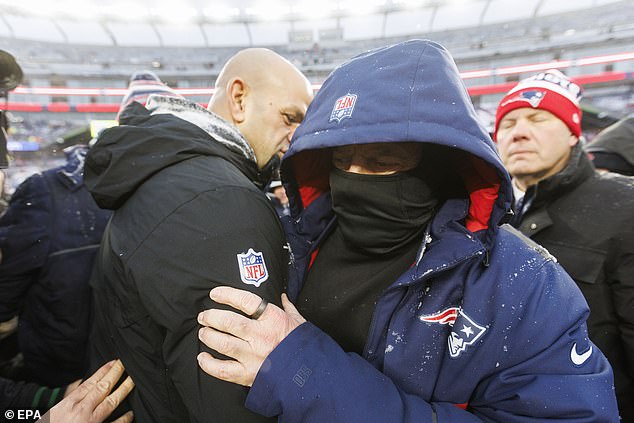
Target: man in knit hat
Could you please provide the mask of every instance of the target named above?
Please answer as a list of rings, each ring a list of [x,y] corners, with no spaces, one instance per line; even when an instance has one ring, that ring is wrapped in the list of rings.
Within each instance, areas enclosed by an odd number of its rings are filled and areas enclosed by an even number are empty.
[[[182,98],[182,97],[161,81],[159,77],[152,71],[145,70],[133,73],[130,78],[127,92],[121,102],[118,114],[115,120],[119,121],[121,116],[124,111],[133,101],[141,104],[146,105],[149,96],[153,94],[158,94],[164,96]]]
[[[579,141],[581,133],[580,87],[559,71],[551,70],[522,81],[501,100],[496,113],[495,137],[501,158],[512,177],[512,183],[515,196],[515,215],[511,221],[519,230],[548,249],[576,282],[588,301],[591,312],[588,321],[589,336],[606,355],[614,370],[616,391],[623,422],[634,422],[634,346],[634,221],[631,216],[634,205],[634,188],[628,178],[610,174],[602,175],[597,172],[583,151]]]

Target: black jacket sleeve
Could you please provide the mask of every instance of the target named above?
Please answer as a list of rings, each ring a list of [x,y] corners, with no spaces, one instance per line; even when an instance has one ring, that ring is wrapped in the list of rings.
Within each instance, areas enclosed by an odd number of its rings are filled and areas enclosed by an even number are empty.
[[[218,306],[209,299],[209,290],[221,284],[251,291],[278,305],[286,283],[288,259],[288,252],[281,226],[273,209],[264,196],[252,190],[234,187],[202,193],[176,210],[160,223],[129,260],[131,273],[144,306],[154,321],[164,328],[163,355],[169,375],[188,410],[192,421],[205,422],[212,416],[218,421],[236,421],[245,422],[267,420],[243,408],[248,389],[229,383],[220,381],[205,374],[198,366],[196,357],[202,351],[209,351],[197,338],[199,327],[196,318],[199,311]]]
[[[634,230],[632,230],[630,224],[630,229],[623,228],[621,232],[615,238],[613,244],[614,246],[610,259],[609,283],[612,290],[612,298],[618,319],[619,330],[627,359],[627,363],[624,367],[629,370],[629,378],[634,381]]]

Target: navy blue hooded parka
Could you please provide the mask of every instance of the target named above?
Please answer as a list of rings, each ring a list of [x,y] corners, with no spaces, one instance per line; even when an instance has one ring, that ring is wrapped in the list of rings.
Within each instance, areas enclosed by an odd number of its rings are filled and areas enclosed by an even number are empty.
[[[296,299],[320,244],[336,224],[330,200],[328,176],[332,167],[330,148],[343,145],[382,142],[422,142],[450,148],[453,171],[463,180],[465,197],[447,199],[430,224],[415,264],[384,291],[376,305],[363,356],[344,351],[326,334],[308,322],[297,328],[270,354],[260,370],[248,396],[246,407],[268,416],[279,415],[279,422],[536,422],[556,420],[570,422],[618,422],[611,369],[602,353],[588,340],[585,322],[589,309],[575,284],[549,253],[506,226],[499,226],[512,202],[510,180],[486,131],[481,126],[452,59],[446,50],[434,42],[415,40],[362,54],[336,69],[318,92],[285,157],[282,170],[293,212],[287,232],[295,261],[289,276],[289,297]]]
[[[80,145],[65,149],[67,162],[63,165],[31,176],[18,187],[5,214],[0,219],[0,248],[2,252],[0,267],[0,322],[19,315],[18,337],[20,350],[23,355],[28,379],[51,386],[61,386],[84,376],[87,364],[86,347],[88,338],[91,302],[91,291],[88,283],[95,255],[111,212],[99,209],[83,182],[84,160],[89,147]]]

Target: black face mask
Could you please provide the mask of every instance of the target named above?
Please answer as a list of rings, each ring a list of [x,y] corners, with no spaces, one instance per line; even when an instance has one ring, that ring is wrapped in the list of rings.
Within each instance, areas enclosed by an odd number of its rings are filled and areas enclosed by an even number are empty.
[[[366,175],[351,173],[335,168],[330,172],[330,185],[334,212],[337,217],[338,227],[347,243],[370,254],[386,254],[399,249],[420,236],[433,215],[439,200],[431,185],[415,174],[406,172],[389,175]]]

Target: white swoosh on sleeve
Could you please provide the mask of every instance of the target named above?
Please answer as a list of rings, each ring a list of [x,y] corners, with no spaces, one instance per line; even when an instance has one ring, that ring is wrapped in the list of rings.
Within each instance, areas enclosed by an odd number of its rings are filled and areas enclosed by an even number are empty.
[[[576,350],[576,343],[574,343],[571,349],[570,356],[571,361],[576,365],[579,366],[586,362],[589,358],[593,352],[593,348],[591,344],[590,348],[587,351],[582,354],[578,354]]]

